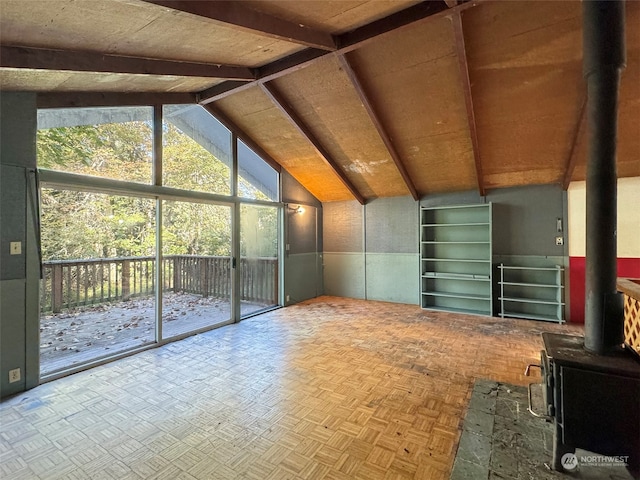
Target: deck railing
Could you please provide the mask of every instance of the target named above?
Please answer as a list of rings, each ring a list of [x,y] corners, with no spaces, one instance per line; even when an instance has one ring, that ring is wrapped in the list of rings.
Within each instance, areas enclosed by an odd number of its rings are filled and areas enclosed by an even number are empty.
[[[56,313],[66,309],[126,300],[141,296],[149,296],[155,293],[156,265],[155,257],[129,257],[50,261],[43,262],[43,276],[41,288],[41,311]],[[183,292],[218,298],[231,298],[231,257],[222,256],[168,255],[163,257],[162,265],[163,291]],[[240,300],[269,305],[278,304],[278,258],[252,257],[241,257],[240,262]]]

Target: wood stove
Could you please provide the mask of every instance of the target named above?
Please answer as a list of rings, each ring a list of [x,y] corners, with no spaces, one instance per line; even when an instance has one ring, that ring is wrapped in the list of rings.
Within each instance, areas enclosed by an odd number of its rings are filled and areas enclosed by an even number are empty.
[[[621,72],[626,63],[624,33],[624,1],[584,0],[583,5],[583,72],[587,86],[587,119],[589,143],[587,158],[586,193],[586,264],[585,337],[544,333],[540,367],[542,371],[545,412],[539,415],[554,423],[553,469],[563,470],[563,456],[580,448],[596,454],[624,458],[632,472],[640,471],[640,365],[628,350],[622,349],[624,316],[622,298],[616,287],[617,265],[617,181],[616,162],[618,94]]]
[[[544,412],[536,412],[530,401],[529,409],[534,415],[543,417],[554,424],[554,436],[552,466],[556,470],[563,471],[562,457],[567,453],[573,453],[578,448],[601,455],[624,458],[631,472],[637,473],[640,468],[640,364],[629,352],[623,351],[616,355],[603,356],[585,350],[583,337],[567,335],[544,333],[542,337],[545,349],[541,352],[541,363],[534,366],[541,367]]]

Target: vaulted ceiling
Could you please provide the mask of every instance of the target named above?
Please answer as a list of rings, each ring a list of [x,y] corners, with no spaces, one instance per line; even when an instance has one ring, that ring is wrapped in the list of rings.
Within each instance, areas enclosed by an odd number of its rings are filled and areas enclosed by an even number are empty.
[[[0,89],[38,92],[39,107],[53,107],[179,103],[200,103],[277,168],[286,170],[322,202],[355,199],[364,203],[372,198],[411,195],[416,199],[432,193],[476,189],[483,195],[488,189],[535,184],[562,184],[584,179],[588,130],[585,119],[586,88],[582,75],[582,22],[580,1],[513,1],[313,0],[177,1],[161,0],[0,0]],[[640,176],[640,1],[626,3],[627,66],[622,76],[619,117],[618,176]]]

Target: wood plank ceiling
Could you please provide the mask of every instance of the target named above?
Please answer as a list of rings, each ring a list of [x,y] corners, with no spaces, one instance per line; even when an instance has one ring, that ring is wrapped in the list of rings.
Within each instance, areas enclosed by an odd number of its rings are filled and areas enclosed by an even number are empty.
[[[30,0],[0,0],[0,89],[36,92],[40,107],[52,107],[199,102],[278,168],[286,170],[322,202],[356,199],[363,204],[374,198],[409,195],[416,199],[432,193],[475,189],[483,194],[490,189],[535,184],[561,184],[566,189],[570,181],[584,179],[588,128],[584,121],[585,83],[582,77],[581,10],[580,1],[482,1],[349,0],[205,2],[185,0]],[[627,2],[627,67],[622,76],[619,125],[618,176],[640,176],[640,2]]]

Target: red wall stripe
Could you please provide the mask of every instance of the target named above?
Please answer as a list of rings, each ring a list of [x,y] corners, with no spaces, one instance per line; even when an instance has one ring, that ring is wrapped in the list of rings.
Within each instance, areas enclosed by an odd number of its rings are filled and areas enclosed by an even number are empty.
[[[570,317],[569,321],[573,323],[584,323],[585,311],[585,269],[586,261],[585,257],[569,257],[569,275],[570,287],[569,291],[570,299]],[[640,278],[640,258],[618,258],[617,266],[618,272],[618,277],[635,278]]]

